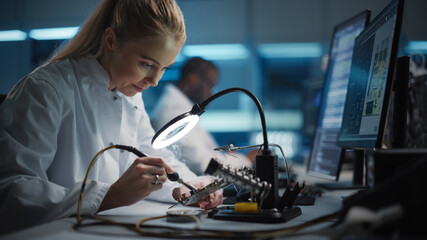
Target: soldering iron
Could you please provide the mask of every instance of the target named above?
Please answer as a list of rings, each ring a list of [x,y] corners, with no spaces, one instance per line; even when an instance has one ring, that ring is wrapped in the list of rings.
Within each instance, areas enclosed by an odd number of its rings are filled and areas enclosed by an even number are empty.
[[[167,173],[167,178],[171,181],[180,183],[186,187],[191,191],[196,192],[197,190],[193,187],[187,183],[182,180],[177,172],[176,171],[172,173],[171,174]],[[136,149],[135,147],[123,145],[114,145],[115,147],[119,149],[126,150],[133,153],[139,157],[148,157],[148,155]]]

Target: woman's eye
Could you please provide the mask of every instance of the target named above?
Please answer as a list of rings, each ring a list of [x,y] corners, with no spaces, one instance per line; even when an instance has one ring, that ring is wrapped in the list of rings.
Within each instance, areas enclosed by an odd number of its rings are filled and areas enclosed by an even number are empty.
[[[149,64],[145,64],[144,62],[143,67],[146,69],[151,69],[152,67],[153,66]]]

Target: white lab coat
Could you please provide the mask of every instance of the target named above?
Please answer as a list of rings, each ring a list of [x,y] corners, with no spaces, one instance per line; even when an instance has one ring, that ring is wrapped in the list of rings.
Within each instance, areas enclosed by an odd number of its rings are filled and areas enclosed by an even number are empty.
[[[244,166],[252,167],[252,163],[245,155],[237,153],[226,154],[212,150],[219,146],[213,136],[209,133],[198,123],[187,135],[168,148],[173,151],[174,151],[177,158],[185,163],[191,170],[197,174],[203,174],[213,155],[222,163],[233,168],[240,168]],[[172,119],[181,114],[190,111],[194,104],[185,94],[174,85],[168,83],[165,88],[151,115],[151,121],[154,129],[157,131]]]
[[[1,198],[0,215],[0,234],[75,214],[77,209],[77,201],[82,182],[90,162],[98,151],[113,144],[120,144],[133,146],[151,156],[161,156],[186,180],[197,177],[168,150],[155,150],[151,148],[151,140],[154,133],[144,106],[141,94],[137,94],[133,97],[127,97],[118,91],[108,91],[109,75],[96,59],[80,58],[68,59],[42,66],[20,80],[13,88],[0,108],[0,194]],[[83,199],[81,214],[95,214],[110,185],[118,179],[137,157],[133,154],[116,149],[112,149],[103,153],[94,166],[90,174]],[[173,203],[172,190],[177,184],[167,181],[161,190],[152,193],[149,198]]]

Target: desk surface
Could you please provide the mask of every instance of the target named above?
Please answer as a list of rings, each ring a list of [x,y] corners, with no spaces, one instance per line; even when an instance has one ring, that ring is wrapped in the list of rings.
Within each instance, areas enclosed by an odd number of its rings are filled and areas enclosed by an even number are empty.
[[[356,190],[341,190],[337,191],[327,191],[323,193],[321,197],[317,197],[314,205],[308,206],[299,206],[302,211],[301,215],[287,222],[268,224],[219,220],[215,220],[207,217],[207,213],[202,214],[201,219],[201,229],[217,230],[248,231],[275,230],[294,226],[337,211],[341,208],[343,197],[353,194]],[[76,222],[76,218],[66,218],[6,235],[0,236],[0,240],[7,239],[41,239],[45,240],[70,239],[86,239],[90,240],[107,239],[134,239],[138,234],[126,229],[122,227],[105,226],[100,226],[85,228],[84,232],[76,231],[72,228]],[[103,212],[99,215],[118,222],[134,224],[140,220],[146,218],[166,215],[166,211],[173,204],[169,203],[161,203],[147,200],[143,200],[131,206],[118,208]],[[193,228],[195,223],[175,223],[167,222],[164,218],[151,221],[147,223],[151,225],[168,226],[172,226],[180,228]],[[309,183],[323,181],[318,178],[311,178],[305,174],[305,168],[301,166],[292,169],[297,174],[299,182],[306,181]],[[322,224],[314,226],[303,231],[309,231],[323,228],[333,223],[327,222]],[[175,209],[199,209],[194,207],[176,207]],[[351,175],[341,178],[343,181],[351,179]],[[294,237],[291,239],[305,239],[307,235],[300,237]],[[315,239],[322,239],[318,235]]]
[[[324,215],[332,213],[340,209],[341,205],[342,197],[347,196],[354,192],[346,190],[344,191],[335,191],[325,192],[321,197],[317,197],[315,204],[311,206],[300,206],[303,214],[285,223],[266,224],[217,220],[207,218],[207,213],[201,215],[201,229],[227,230],[242,231],[272,230],[294,226],[308,221]],[[111,239],[120,237],[120,239],[134,239],[137,234],[121,227],[103,226],[97,226],[88,228],[83,232],[77,232],[71,228],[76,221],[76,218],[66,218],[20,231],[0,237],[0,239],[92,239]],[[119,208],[103,212],[101,215],[116,221],[128,223],[135,223],[139,220],[144,218],[165,215],[167,210],[172,205],[169,203],[161,203],[147,200],[143,200],[131,206]],[[148,222],[148,224],[174,226],[182,228],[190,228],[194,227],[194,223],[175,223],[167,222],[166,219],[159,219]],[[312,230],[321,228],[332,223],[323,223],[323,225],[314,226],[306,230]],[[179,209],[196,209],[188,207],[180,207]]]

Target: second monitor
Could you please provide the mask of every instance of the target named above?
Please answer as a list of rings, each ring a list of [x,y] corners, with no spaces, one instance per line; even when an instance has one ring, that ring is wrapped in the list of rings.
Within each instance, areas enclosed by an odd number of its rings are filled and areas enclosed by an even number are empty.
[[[307,174],[314,176],[331,180],[338,180],[341,164],[341,159],[344,152],[337,144],[337,137],[340,130],[346,95],[355,39],[363,30],[369,21],[370,14],[370,10],[365,10],[341,23],[334,28],[331,43],[329,58],[328,68],[326,72],[322,98],[316,130],[310,154],[309,163],[307,169]]]
[[[341,128],[338,137],[338,143],[341,147],[365,150],[364,149],[382,148],[388,109],[388,105],[391,92],[392,83],[394,76],[403,10],[403,0],[393,0],[367,27],[357,38],[355,43],[354,52],[350,74],[348,89]]]

